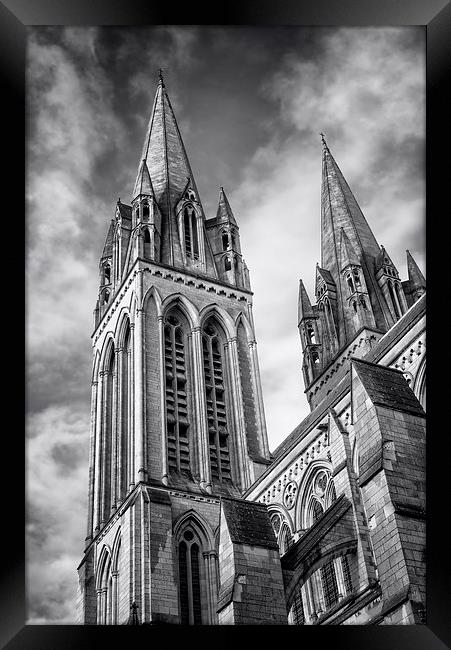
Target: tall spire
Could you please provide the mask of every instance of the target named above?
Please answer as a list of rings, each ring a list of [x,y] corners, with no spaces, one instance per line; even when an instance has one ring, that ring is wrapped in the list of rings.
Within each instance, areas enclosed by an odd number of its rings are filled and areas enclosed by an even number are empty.
[[[161,213],[161,261],[172,266],[183,267],[186,261],[183,243],[180,238],[180,228],[176,218],[180,210],[180,201],[189,188],[194,199],[202,222],[199,226],[199,237],[205,237],[203,224],[205,219],[194,178],[176,119],[168,94],[161,69],[160,68],[158,84],[143,146],[140,165],[135,185],[134,194],[137,187],[152,187],[153,195]],[[208,243],[205,243],[205,272],[217,277]]]
[[[339,254],[338,247],[340,236],[340,230],[343,229],[358,257],[365,253],[374,256],[379,255],[379,246],[350,188],[329,149],[322,133],[323,153],[321,203],[321,266],[329,270],[337,283],[339,271]]]

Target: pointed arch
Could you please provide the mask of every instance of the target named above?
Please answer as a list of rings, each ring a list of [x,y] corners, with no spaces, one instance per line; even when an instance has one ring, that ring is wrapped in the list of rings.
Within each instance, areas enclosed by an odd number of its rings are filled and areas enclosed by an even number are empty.
[[[97,589],[103,588],[103,583],[106,579],[107,572],[106,569],[108,569],[111,563],[111,549],[108,544],[104,544],[100,553],[97,563],[95,584]]]
[[[227,339],[233,338],[235,335],[235,324],[233,319],[228,312],[220,307],[215,303],[203,307],[199,313],[200,325],[203,329],[210,318],[214,318],[222,329]]]
[[[115,346],[114,341],[114,336],[112,332],[108,332],[105,337],[100,355],[100,370],[104,371],[108,370],[111,362],[111,356],[114,355]]]
[[[119,527],[116,533],[113,544],[111,555],[111,565],[112,571],[119,571],[119,556],[121,545],[121,528]]]
[[[116,343],[116,348],[123,348],[127,330],[130,326],[130,316],[129,311],[127,307],[122,307],[119,315],[117,321],[114,334],[114,339]]]
[[[195,529],[198,534],[204,548],[204,550],[215,549],[215,537],[210,525],[206,519],[198,512],[193,509],[192,508],[178,517],[173,524],[173,534],[175,539],[179,539],[185,528],[191,526]]]
[[[311,462],[302,477],[298,487],[298,495],[296,507],[295,521],[296,529],[309,527],[307,523],[309,500],[309,491],[314,475],[322,469],[326,471],[330,476],[332,472],[332,467],[331,463],[324,459],[319,459]]]
[[[242,324],[246,333],[247,339],[249,343],[255,340],[255,335],[253,329],[247,316],[241,310],[235,318],[235,328],[237,332],[240,324]]]
[[[199,313],[194,303],[181,293],[174,293],[169,295],[162,301],[161,310],[162,315],[165,316],[173,307],[179,308],[181,312],[185,315],[191,328],[192,329],[199,326]]]
[[[95,353],[93,364],[92,377],[92,382],[97,381],[98,381],[98,377],[100,366],[100,360],[101,356],[99,351],[98,349]]]
[[[155,286],[151,286],[146,292],[142,300],[142,308],[146,313],[148,310],[148,303],[151,299],[154,301],[156,308],[157,315],[158,317],[162,316],[163,311],[162,308],[162,301],[161,294]],[[136,306],[135,310],[139,308],[138,303],[135,297],[136,302]]]

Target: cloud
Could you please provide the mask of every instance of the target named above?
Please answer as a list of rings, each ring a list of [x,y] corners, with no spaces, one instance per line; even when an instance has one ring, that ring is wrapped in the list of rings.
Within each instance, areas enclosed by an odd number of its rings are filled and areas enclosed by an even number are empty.
[[[307,60],[293,52],[287,54],[278,70],[261,87],[262,94],[269,95],[279,108],[264,126],[268,134],[267,142],[259,147],[242,173],[242,182],[231,194],[232,207],[240,217],[242,247],[250,270],[255,299],[254,313],[258,337],[263,390],[271,449],[278,445],[309,411],[301,385],[301,347],[297,332],[297,302],[298,278],[302,277],[313,302],[315,263],[320,260],[320,204],[321,156],[320,131],[326,131],[328,143],[379,241],[385,245],[402,276],[406,277],[405,248],[423,249],[424,225],[424,180],[422,164],[424,141],[424,41],[417,42],[418,30],[382,29],[322,29],[313,60]],[[424,259],[421,253],[416,257],[420,266]]]
[[[423,167],[424,119],[424,43],[419,29],[328,29],[279,31],[275,44],[272,30],[186,27],[149,28],[31,28],[28,41],[27,256],[27,573],[29,622],[73,622],[77,578],[75,569],[81,558],[87,505],[92,313],[98,290],[98,260],[117,196],[131,191],[159,69],[163,68],[191,163],[197,160],[199,186],[207,187],[217,202],[217,185],[224,184],[240,229],[242,249],[249,268],[254,295],[254,316],[271,450],[275,448],[308,412],[301,375],[301,348],[297,328],[297,296],[299,276],[313,299],[314,269],[319,256],[321,153],[319,132],[325,130],[329,145],[377,237],[405,277],[404,248],[409,248],[424,269],[424,188]]]
[[[27,481],[26,485],[27,501],[27,578],[28,622],[73,622],[76,591],[76,577],[75,568],[80,561],[83,545],[83,528],[79,523],[86,520],[88,467],[89,427],[89,414],[84,403],[76,406],[51,406],[40,412],[29,416],[27,424],[28,437],[26,451]]]

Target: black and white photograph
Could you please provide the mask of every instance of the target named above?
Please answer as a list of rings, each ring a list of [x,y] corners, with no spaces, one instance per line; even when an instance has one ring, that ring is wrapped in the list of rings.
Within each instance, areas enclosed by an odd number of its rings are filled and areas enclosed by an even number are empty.
[[[27,396],[26,431],[26,622],[31,625],[424,625],[426,621],[426,255],[425,251],[426,35],[425,26],[34,26],[27,27],[26,70],[26,316]]]

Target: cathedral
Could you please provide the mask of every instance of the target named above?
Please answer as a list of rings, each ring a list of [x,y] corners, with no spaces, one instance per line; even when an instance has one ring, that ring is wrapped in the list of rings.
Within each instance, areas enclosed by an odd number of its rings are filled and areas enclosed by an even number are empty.
[[[311,411],[273,452],[269,451],[252,310],[252,289],[240,242],[239,224],[222,187],[215,218],[206,218],[168,93],[160,75],[130,205],[118,200],[100,259],[98,297],[94,313],[92,393],[87,528],[83,557],[78,568],[78,622],[84,624],[162,624],[365,625],[420,624],[425,622],[425,278],[407,250],[408,279],[402,280],[387,251],[379,245],[323,136],[321,195],[321,261],[317,266],[314,293],[299,283],[298,324],[305,392]]]

